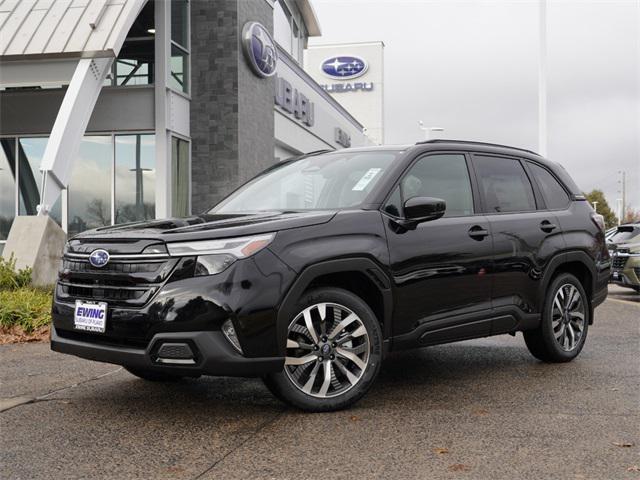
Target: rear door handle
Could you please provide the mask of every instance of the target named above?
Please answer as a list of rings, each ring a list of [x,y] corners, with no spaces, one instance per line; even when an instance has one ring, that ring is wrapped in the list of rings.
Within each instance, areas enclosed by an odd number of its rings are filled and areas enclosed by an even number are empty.
[[[540,225],[540,228],[543,232],[548,233],[552,232],[553,230],[557,228],[557,225],[551,223],[547,220],[543,220]]]
[[[481,241],[482,240],[489,235],[489,234],[488,230],[487,230],[482,227],[478,225],[475,225],[468,230],[468,235],[475,240]]]

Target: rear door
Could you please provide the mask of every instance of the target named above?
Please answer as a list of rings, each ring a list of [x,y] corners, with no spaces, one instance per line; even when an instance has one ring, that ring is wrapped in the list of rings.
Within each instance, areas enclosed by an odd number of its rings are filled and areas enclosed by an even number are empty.
[[[457,152],[447,153],[435,152],[418,158],[403,176],[383,208],[394,284],[394,336],[419,332],[430,337],[419,340],[422,344],[469,336],[488,334],[488,324],[469,325],[474,331],[460,331],[464,315],[490,309],[490,280],[486,274],[490,269],[492,249],[489,224],[485,216],[479,213],[479,206],[475,203],[467,155]],[[418,224],[414,229],[402,229],[394,219],[402,216],[402,205],[407,199],[420,196],[442,198],[446,203],[446,212],[443,218]],[[408,342],[417,340],[411,337]]]
[[[497,316],[502,310],[506,313],[515,309],[522,313],[533,313],[538,311],[539,304],[538,289],[545,266],[553,255],[564,248],[564,242],[556,213],[546,209],[537,186],[530,179],[522,160],[515,158],[485,154],[473,154],[473,162],[484,207],[484,211],[490,224],[493,237],[493,245],[492,304]],[[515,317],[502,316],[502,323],[494,325],[493,334],[502,331],[510,331],[515,325],[518,316],[516,311]]]

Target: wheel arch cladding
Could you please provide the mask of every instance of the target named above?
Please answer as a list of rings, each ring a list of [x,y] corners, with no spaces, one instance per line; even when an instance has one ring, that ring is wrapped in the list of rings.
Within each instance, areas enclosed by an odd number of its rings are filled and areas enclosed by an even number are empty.
[[[284,355],[286,343],[286,332],[290,321],[295,313],[295,306],[303,293],[310,289],[318,287],[336,287],[352,292],[363,300],[372,310],[380,323],[383,334],[383,340],[389,338],[391,332],[392,296],[389,278],[384,272],[373,260],[366,258],[350,258],[346,259],[332,260],[312,265],[304,269],[285,296],[278,311],[278,318],[277,331],[279,352]]]
[[[593,263],[589,256],[583,251],[561,253],[551,260],[545,276],[541,286],[540,298],[541,310],[544,303],[547,289],[554,278],[563,273],[569,273],[576,277],[583,287],[588,298],[589,310],[589,324],[593,324],[593,308],[590,301],[594,295],[595,267],[590,263]]]

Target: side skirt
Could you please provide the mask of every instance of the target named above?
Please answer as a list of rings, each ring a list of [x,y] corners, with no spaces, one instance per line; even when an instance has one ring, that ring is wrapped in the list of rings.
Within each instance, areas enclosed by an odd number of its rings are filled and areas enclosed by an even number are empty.
[[[507,306],[468,314],[458,315],[431,321],[426,320],[417,326],[415,330],[406,334],[392,338],[391,350],[396,351],[427,346],[510,333],[536,328],[540,321],[540,315],[536,313],[526,313],[515,306]]]

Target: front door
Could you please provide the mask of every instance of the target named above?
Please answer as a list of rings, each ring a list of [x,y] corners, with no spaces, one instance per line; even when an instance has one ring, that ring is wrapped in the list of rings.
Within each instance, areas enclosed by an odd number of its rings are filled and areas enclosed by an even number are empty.
[[[413,338],[406,340],[425,344],[431,342],[414,337],[436,333],[439,342],[449,337],[461,336],[458,326],[465,323],[465,315],[490,308],[491,279],[488,273],[491,267],[492,245],[489,223],[484,215],[476,213],[467,159],[463,153],[433,153],[418,159],[403,177],[383,209],[391,262],[394,290],[394,337],[405,335]],[[402,204],[411,197],[433,197],[445,200],[447,209],[443,218],[418,224],[413,230],[401,229],[393,218],[402,216]],[[489,334],[486,324],[479,323],[470,328],[483,331],[469,332],[469,336]]]

